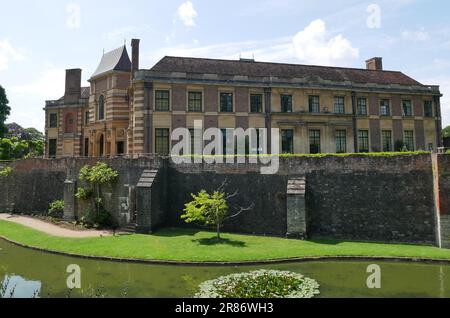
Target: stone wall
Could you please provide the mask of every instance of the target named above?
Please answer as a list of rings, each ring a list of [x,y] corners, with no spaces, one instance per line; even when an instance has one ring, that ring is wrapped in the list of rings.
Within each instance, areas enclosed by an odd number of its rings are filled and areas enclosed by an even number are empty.
[[[158,158],[124,159],[104,160],[121,174],[116,184],[104,192],[108,208],[123,226],[130,222],[128,207],[129,201],[129,186],[136,187],[144,169],[158,169],[158,177],[152,186],[151,195],[151,206],[158,207],[152,213],[152,226],[190,226],[179,220],[185,204],[191,199],[191,193],[196,193],[203,189],[212,191],[227,181],[225,190],[230,193],[239,192],[230,202],[230,206],[248,207],[253,204],[254,208],[227,222],[225,231],[283,236],[288,232],[288,219],[296,219],[289,207],[287,193],[288,181],[300,177],[306,180],[305,206],[306,210],[306,236],[311,237],[329,237],[338,239],[435,243],[437,234],[433,184],[432,156],[425,154],[390,157],[362,156],[312,158],[308,157],[285,158],[281,159],[279,172],[274,175],[261,175],[259,164],[188,164],[176,165],[168,159]],[[64,180],[76,179],[80,168],[86,164],[96,164],[94,159],[34,160],[13,163],[14,173],[0,184],[0,210],[9,211],[12,205],[15,212],[34,212],[45,213],[50,202],[56,199],[62,199]],[[450,156],[439,156],[440,167],[441,212],[449,216],[448,205]]]

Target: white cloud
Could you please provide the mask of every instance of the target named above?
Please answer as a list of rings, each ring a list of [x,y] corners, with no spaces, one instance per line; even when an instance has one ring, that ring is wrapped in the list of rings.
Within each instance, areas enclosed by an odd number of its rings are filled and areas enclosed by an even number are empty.
[[[81,7],[78,3],[72,2],[74,3],[69,3],[66,7],[67,18],[66,19],[66,26],[70,29],[77,29],[81,27]]]
[[[340,35],[332,37],[326,29],[325,23],[321,20],[315,20],[302,31],[293,36],[280,37],[280,38],[262,41],[253,40],[249,41],[223,43],[200,46],[196,43],[185,44],[174,46],[167,46],[153,52],[149,57],[150,62],[154,63],[166,55],[177,56],[218,58],[231,59],[237,59],[241,56],[246,57],[255,57],[256,61],[305,63],[309,64],[332,65],[347,66],[359,58],[359,49],[353,47],[349,40]]]
[[[195,20],[198,14],[197,13],[192,2],[191,1],[187,1],[183,3],[178,7],[176,15],[176,19],[180,20],[185,26],[189,27],[193,27],[196,25]]]
[[[318,19],[310,23],[304,30],[297,33],[293,39],[293,43],[296,56],[300,61],[314,64],[329,65],[339,65],[346,64],[358,58],[359,56],[359,49],[353,47],[350,41],[345,38],[340,34],[336,36],[332,37],[326,29],[326,23],[322,20]]]
[[[425,30],[423,27],[422,29],[414,31],[406,30],[402,32],[401,36],[403,40],[405,40],[417,42],[425,41],[429,39],[429,33],[425,31]]]
[[[32,95],[41,98],[43,107],[45,99],[46,100],[59,98],[64,95],[65,83],[65,69],[56,68],[52,66],[53,67],[48,68],[41,72],[38,76],[33,82],[26,84],[11,87],[12,93]]]
[[[132,37],[138,37],[142,36],[143,33],[148,33],[146,32],[154,31],[147,25],[135,26],[129,25],[131,26],[126,26],[118,28],[109,32],[106,34],[106,38],[111,41],[117,42],[118,41],[122,41],[125,39]]]
[[[13,61],[20,61],[24,60],[24,57],[20,51],[12,46],[7,38],[4,40],[0,40],[0,71],[5,70],[8,68],[10,62]]]
[[[200,57],[232,59],[238,59],[240,56],[245,57],[250,57],[255,56],[256,60],[261,61],[277,61],[279,62],[289,60],[293,61],[295,58],[293,51],[292,41],[292,37],[285,37],[281,38],[264,41],[251,41],[233,42],[207,45],[205,46],[199,46],[195,43],[186,44],[174,46],[165,47],[153,52],[148,58],[150,62],[154,63],[166,55],[173,56]]]
[[[44,132],[44,120],[45,118],[43,109],[45,105],[46,100],[58,99],[64,95],[65,83],[65,70],[45,62],[45,67],[43,71],[36,76],[31,82],[9,87],[7,88],[8,96],[12,110],[7,122],[16,122],[25,127],[34,127]]]

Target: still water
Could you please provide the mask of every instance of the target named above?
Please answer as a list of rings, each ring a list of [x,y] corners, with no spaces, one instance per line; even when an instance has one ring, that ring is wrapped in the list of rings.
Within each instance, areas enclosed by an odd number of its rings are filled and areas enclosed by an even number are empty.
[[[301,273],[318,281],[321,286],[321,297],[450,297],[450,265],[388,262],[327,261],[258,266],[245,266],[235,267],[231,266],[211,267],[152,265],[90,260],[49,254],[18,247],[0,239],[0,290],[9,281],[6,291],[7,297],[68,297],[66,282],[69,275],[66,270],[69,265],[76,264],[81,267],[81,289],[71,293],[69,297],[91,297],[96,294],[106,297],[191,297],[200,283],[223,275],[260,269],[268,269],[287,270]],[[366,282],[369,275],[366,271],[368,266],[375,263],[381,267],[381,289],[368,289]]]

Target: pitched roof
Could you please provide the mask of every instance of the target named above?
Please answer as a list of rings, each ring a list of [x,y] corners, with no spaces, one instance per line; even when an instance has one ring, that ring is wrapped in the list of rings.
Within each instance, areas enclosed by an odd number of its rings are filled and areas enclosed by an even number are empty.
[[[113,71],[120,71],[131,72],[131,62],[125,46],[120,47],[114,50],[104,54],[99,65],[94,73],[91,78],[97,77],[108,72]]]
[[[166,56],[157,63],[151,70],[157,72],[173,72],[188,73],[215,74],[236,76],[261,77],[301,78],[316,76],[322,79],[336,82],[349,81],[356,83],[390,84],[407,85],[422,85],[421,83],[400,72],[394,71],[380,71],[351,68],[334,67],[275,63],[261,62],[257,62],[246,60],[227,60],[198,58],[176,57]]]

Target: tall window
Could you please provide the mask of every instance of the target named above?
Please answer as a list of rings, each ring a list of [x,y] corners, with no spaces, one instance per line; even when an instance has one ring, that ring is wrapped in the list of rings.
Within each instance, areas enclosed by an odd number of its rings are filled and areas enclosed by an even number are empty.
[[[390,101],[386,99],[384,99],[380,101],[380,115],[383,116],[389,116],[391,115],[390,106]]]
[[[170,91],[166,90],[159,90],[155,91],[155,110],[158,111],[169,111],[170,109]]]
[[[367,116],[368,115],[367,106],[367,99],[365,98],[358,98],[357,101],[357,115],[363,116]]]
[[[188,111],[193,112],[202,112],[203,107],[202,104],[203,103],[202,92],[189,92],[188,95]]]
[[[84,156],[87,157],[89,156],[89,138],[85,138],[84,141]]]
[[[220,111],[223,112],[233,112],[233,94],[231,93],[220,93]]]
[[[49,157],[51,158],[55,158],[57,153],[57,139],[49,139],[48,141]]]
[[[49,118],[49,128],[57,128],[58,126],[58,117],[57,113],[50,113]]]
[[[406,130],[408,131],[404,131],[404,144],[408,151],[414,151],[415,147],[414,146],[414,131],[410,130]]]
[[[106,119],[105,118],[105,102],[104,97],[102,94],[99,98],[97,108],[97,119],[98,121]]]
[[[346,130],[337,130],[336,133],[336,152],[339,153],[345,153],[347,152],[346,137]]]
[[[433,117],[433,102],[431,101],[424,101],[424,116],[427,117]]]
[[[382,133],[382,143],[383,151],[386,152],[391,152],[393,149],[392,136],[392,132],[389,130],[383,130]]]
[[[309,96],[309,112],[312,113],[320,113],[320,100],[319,96]]]
[[[85,125],[89,124],[89,111],[87,111],[85,112],[84,121]]]
[[[364,153],[370,152],[369,151],[369,131],[367,130],[359,130],[358,133],[358,140],[359,152]]]
[[[250,97],[250,109],[252,113],[260,113],[264,110],[262,110],[263,100],[263,95],[259,94],[251,94]]]
[[[294,131],[291,129],[284,129],[286,130],[281,130],[282,144],[282,153],[287,154],[293,154],[294,152],[293,141]]]
[[[281,112],[286,113],[291,113],[292,111],[292,95],[281,95]]]
[[[155,130],[155,151],[157,154],[161,154],[165,155],[169,154],[169,129],[165,128],[158,128],[156,129]]]
[[[337,114],[345,114],[345,98],[340,96],[336,97],[334,97],[334,112]]]
[[[403,100],[402,103],[403,112],[403,116],[407,117],[411,117],[413,115],[412,110],[412,104],[411,100]]]
[[[321,152],[320,141],[320,130],[311,130],[309,131],[310,149],[310,153],[313,154],[317,154]]]

